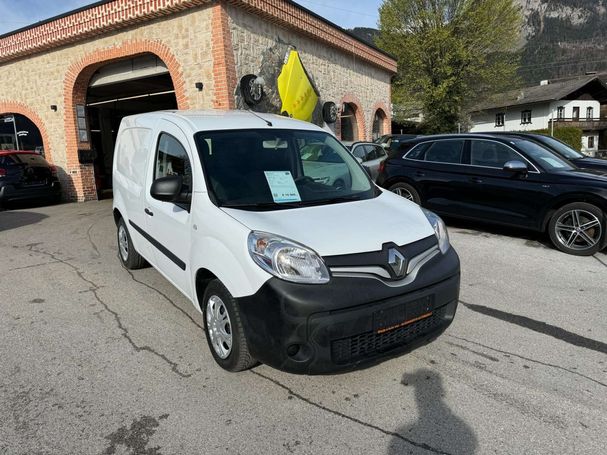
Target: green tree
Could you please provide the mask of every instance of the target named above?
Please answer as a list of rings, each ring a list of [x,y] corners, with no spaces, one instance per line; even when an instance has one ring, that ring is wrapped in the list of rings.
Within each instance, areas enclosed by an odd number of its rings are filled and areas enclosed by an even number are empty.
[[[377,40],[377,45],[397,58],[399,66],[398,74],[393,84],[393,103],[397,106],[417,105],[422,108],[426,124],[425,128],[429,133],[452,132],[457,130],[457,124],[466,122],[466,109],[493,93],[498,93],[514,87],[519,83],[516,75],[519,63],[519,54],[516,50],[521,43],[520,33],[523,21],[519,1],[513,0],[385,0],[380,9],[380,34]],[[395,108],[395,120],[401,121],[407,118],[406,108],[402,114]]]

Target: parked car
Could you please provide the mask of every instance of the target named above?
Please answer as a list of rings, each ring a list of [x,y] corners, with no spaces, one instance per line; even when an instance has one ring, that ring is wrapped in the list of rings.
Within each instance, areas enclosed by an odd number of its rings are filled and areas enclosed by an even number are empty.
[[[591,255],[605,247],[607,200],[607,177],[599,171],[581,170],[536,142],[518,136],[466,134],[423,137],[414,141],[386,160],[378,179],[378,184],[439,214],[457,218],[464,218],[520,227],[548,233],[553,244],[563,252],[578,255]]]
[[[302,147],[300,154],[305,175],[320,183],[337,187],[343,187],[347,185],[351,185],[351,178],[348,166],[343,161],[339,155],[335,153],[334,149],[322,143],[311,143]]]
[[[249,112],[182,111],[143,114],[124,118],[118,132],[113,170],[114,206],[119,257],[125,267],[133,270],[150,263],[202,311],[208,345],[217,364],[229,371],[242,371],[259,361],[279,369],[299,373],[318,373],[351,368],[410,350],[437,337],[452,322],[458,302],[460,271],[458,255],[449,244],[446,228],[438,216],[373,184],[348,150],[331,135],[312,124],[274,115],[256,116]],[[320,144],[331,150],[352,178],[340,188],[309,176],[303,157]]]
[[[352,154],[355,156],[366,169],[372,180],[375,181],[379,173],[379,164],[387,158],[387,152],[383,147],[375,143],[363,142],[357,142],[352,145],[350,149]]]
[[[596,169],[607,173],[607,159],[595,158],[589,157],[577,151],[567,144],[553,137],[535,133],[530,133],[516,132],[514,133],[498,133],[513,136],[521,137],[535,141],[548,148],[555,153],[568,160],[578,167],[588,169]]]
[[[389,151],[393,151],[398,149],[401,145],[417,138],[421,136],[413,134],[390,134],[388,135],[384,135],[376,139],[374,142],[380,145]]]
[[[31,151],[0,150],[0,207],[5,206],[8,202],[39,199],[45,202],[58,202],[61,197],[61,187],[57,175],[56,167],[50,164],[40,155]]]

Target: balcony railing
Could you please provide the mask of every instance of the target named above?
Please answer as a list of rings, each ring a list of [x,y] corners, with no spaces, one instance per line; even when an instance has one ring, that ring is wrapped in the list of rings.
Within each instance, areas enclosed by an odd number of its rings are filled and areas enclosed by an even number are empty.
[[[555,126],[567,126],[580,128],[586,130],[598,130],[607,129],[607,118],[594,118],[590,119],[581,117],[579,118],[555,118],[554,121]],[[551,124],[553,120],[549,120],[549,124]]]

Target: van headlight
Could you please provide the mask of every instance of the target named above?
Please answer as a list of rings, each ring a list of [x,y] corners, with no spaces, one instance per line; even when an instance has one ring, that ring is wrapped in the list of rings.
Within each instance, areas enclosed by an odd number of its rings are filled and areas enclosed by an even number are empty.
[[[433,228],[436,236],[438,240],[440,250],[444,255],[450,247],[449,237],[446,226],[443,221],[439,216],[432,212],[428,210],[422,208],[423,212]]]
[[[269,273],[281,279],[297,283],[316,284],[327,283],[330,279],[329,273],[322,259],[312,250],[300,244],[273,234],[253,230],[248,237],[248,249],[253,260],[263,269]]]

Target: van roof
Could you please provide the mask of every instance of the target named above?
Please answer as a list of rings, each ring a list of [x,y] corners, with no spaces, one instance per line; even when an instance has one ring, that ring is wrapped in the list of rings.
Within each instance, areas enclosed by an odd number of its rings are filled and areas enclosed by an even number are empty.
[[[164,118],[168,120],[172,120],[176,123],[186,122],[193,131],[209,131],[239,129],[277,129],[322,130],[321,128],[311,123],[273,114],[261,113],[255,113],[243,110],[175,110],[146,113],[125,117],[124,121],[128,124],[140,124],[147,119]],[[271,122],[272,126],[268,126],[267,122]]]

